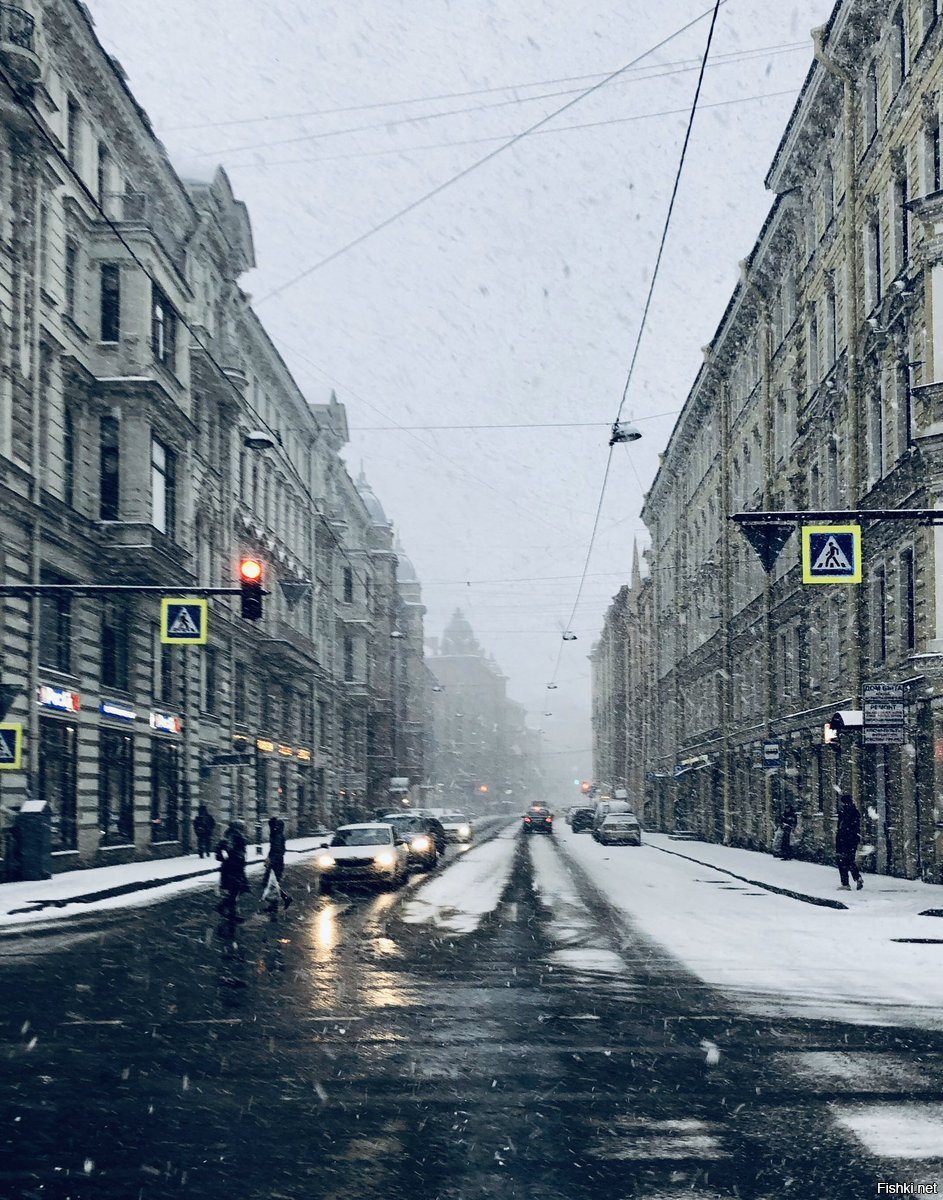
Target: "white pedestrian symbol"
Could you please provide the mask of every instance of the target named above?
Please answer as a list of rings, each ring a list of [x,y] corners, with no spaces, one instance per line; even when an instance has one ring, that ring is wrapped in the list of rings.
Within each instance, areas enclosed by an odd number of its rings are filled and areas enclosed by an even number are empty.
[[[817,573],[838,572],[849,572],[853,571],[852,564],[836,539],[834,535],[830,535],[827,539],[812,567],[812,571]]]
[[[177,615],[168,629],[168,635],[173,636],[200,637],[200,630],[194,622],[189,609],[181,606]]]
[[[0,761],[13,761],[15,757],[14,751],[4,734],[0,734]]]

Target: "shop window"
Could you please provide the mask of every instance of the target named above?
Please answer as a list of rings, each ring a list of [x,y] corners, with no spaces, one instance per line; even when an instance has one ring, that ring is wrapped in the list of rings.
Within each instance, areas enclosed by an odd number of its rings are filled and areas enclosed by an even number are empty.
[[[39,799],[45,802],[50,808],[52,835],[51,842],[53,851],[77,850],[77,730],[74,725],[53,717],[41,717],[39,721],[39,768],[38,787]]]
[[[102,729],[100,735],[99,770],[99,824],[102,845],[128,845],[134,842],[134,797],[133,736],[120,730]]]
[[[177,841],[179,836],[179,749],[177,745],[160,738],[153,738],[152,743],[151,774],[151,838],[153,842],[166,842]]]

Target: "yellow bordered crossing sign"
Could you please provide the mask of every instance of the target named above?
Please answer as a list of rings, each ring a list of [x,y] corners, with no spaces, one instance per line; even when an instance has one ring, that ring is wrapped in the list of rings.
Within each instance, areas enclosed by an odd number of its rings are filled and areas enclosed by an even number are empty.
[[[20,770],[22,761],[23,735],[23,725],[19,723],[0,723],[0,770]]]
[[[186,598],[162,598],[161,606],[160,641],[165,644],[193,645],[206,643],[208,631],[208,601],[204,599]]]
[[[857,584],[862,582],[861,525],[832,525],[820,526],[806,525],[801,528],[803,582],[809,584]]]

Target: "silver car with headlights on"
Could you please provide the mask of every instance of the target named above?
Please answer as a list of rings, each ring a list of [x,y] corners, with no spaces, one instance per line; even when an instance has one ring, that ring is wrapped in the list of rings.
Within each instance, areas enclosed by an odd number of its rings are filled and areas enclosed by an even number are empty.
[[[321,894],[329,894],[336,885],[343,883],[363,883],[382,886],[399,886],[408,876],[408,845],[390,824],[376,823],[342,825],[335,831],[329,845],[318,854],[315,861],[320,877]]]

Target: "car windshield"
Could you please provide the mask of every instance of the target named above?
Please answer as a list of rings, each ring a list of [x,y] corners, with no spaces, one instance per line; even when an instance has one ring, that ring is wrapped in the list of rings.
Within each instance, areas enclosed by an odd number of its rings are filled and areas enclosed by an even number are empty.
[[[389,844],[393,839],[393,831],[386,825],[359,827],[337,830],[330,845],[337,847],[344,847]]]

